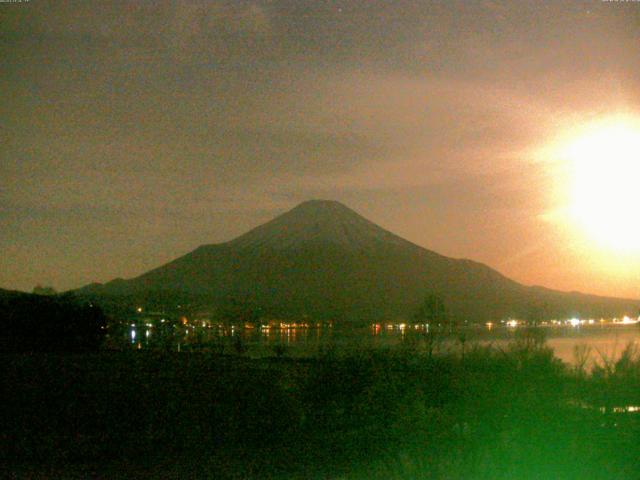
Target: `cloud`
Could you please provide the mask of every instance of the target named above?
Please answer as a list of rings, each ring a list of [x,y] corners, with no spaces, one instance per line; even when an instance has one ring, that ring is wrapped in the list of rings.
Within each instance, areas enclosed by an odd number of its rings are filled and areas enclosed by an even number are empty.
[[[536,147],[570,124],[615,107],[640,108],[640,89],[635,6],[588,2],[524,3],[451,1],[447,2],[360,0],[341,3],[306,0],[252,1],[56,2],[43,0],[1,10],[1,94],[0,201],[4,207],[5,231],[24,232],[24,243],[35,249],[46,240],[46,230],[63,232],[50,252],[62,266],[65,242],[92,251],[82,229],[90,223],[91,241],[106,247],[100,236],[122,244],[111,253],[131,259],[124,241],[128,231],[140,246],[158,238],[180,253],[200,243],[228,238],[309,196],[335,196],[363,206],[381,204],[387,207],[369,210],[374,218],[404,218],[393,226],[414,240],[454,254],[496,261],[498,251],[517,255],[528,235],[552,245],[556,240],[537,231],[540,213],[553,209],[549,188],[550,164],[536,161]],[[491,230],[471,248],[469,235],[447,232],[482,231]],[[526,277],[525,256],[516,257],[521,279]],[[511,232],[515,240],[512,247],[497,237]],[[0,246],[14,245],[20,238],[5,236]],[[67,263],[85,266],[90,254]],[[38,283],[29,273],[22,284]]]

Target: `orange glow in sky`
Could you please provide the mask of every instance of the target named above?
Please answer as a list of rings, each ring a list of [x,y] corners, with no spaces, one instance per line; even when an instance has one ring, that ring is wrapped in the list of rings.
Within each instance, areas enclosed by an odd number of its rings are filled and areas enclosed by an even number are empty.
[[[638,219],[640,169],[640,119],[629,116],[620,115],[599,120],[577,129],[560,150],[561,158],[567,162],[569,178],[566,186],[568,201],[565,212],[567,219],[603,248],[612,250],[618,253],[640,253],[640,223]]]
[[[640,117],[629,114],[611,114],[589,121],[578,123],[574,121],[556,139],[543,149],[541,156],[547,162],[555,177],[555,208],[544,216],[562,235],[578,261],[604,276],[615,276],[628,277],[640,267],[640,222],[638,218],[638,207],[640,203]]]

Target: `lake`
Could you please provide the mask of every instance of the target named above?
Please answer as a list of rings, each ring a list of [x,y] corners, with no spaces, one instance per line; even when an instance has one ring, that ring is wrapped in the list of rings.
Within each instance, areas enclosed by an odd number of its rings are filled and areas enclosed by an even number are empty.
[[[131,325],[123,336],[130,347],[137,348],[149,348],[166,347],[182,350],[204,348],[215,348],[229,354],[239,348],[247,355],[254,357],[271,356],[277,353],[289,356],[300,357],[314,355],[323,350],[331,349],[338,353],[356,349],[388,349],[411,343],[421,345],[427,329],[403,324],[375,324],[368,327],[349,328],[345,327],[316,326],[289,328],[251,328],[231,327],[223,328],[191,325],[175,327],[170,336],[160,332],[153,324]],[[546,339],[547,345],[553,349],[556,356],[566,363],[573,364],[577,362],[576,348],[583,349],[583,355],[589,366],[604,359],[617,359],[628,344],[632,343],[640,348],[640,324],[597,324],[591,325],[558,325],[538,327]],[[501,326],[485,327],[466,327],[439,342],[440,351],[455,351],[461,349],[460,333],[464,334],[466,349],[476,344],[491,345],[502,348],[515,339],[522,327]]]

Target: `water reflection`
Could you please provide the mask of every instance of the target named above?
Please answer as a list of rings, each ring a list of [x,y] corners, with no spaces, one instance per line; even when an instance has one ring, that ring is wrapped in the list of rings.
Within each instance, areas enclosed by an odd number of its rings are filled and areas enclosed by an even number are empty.
[[[330,324],[296,324],[290,323],[268,324],[256,327],[250,324],[236,325],[220,325],[205,321],[190,323],[183,317],[174,323],[163,318],[158,322],[127,323],[125,332],[116,327],[112,329],[111,343],[114,348],[122,348],[127,344],[134,348],[191,349],[208,349],[223,352],[229,349],[236,337],[244,344],[247,354],[258,357],[272,354],[274,345],[283,345],[287,347],[287,355],[300,356],[316,355],[318,349],[330,345],[336,349],[363,348],[389,348],[408,341],[415,342],[441,333],[440,344],[446,350],[454,350],[460,346],[459,335],[464,334],[466,348],[474,344],[503,346],[514,339],[522,327],[518,320],[512,319],[498,323],[489,322],[481,326],[467,327],[449,336],[445,326],[435,327],[427,324],[377,323],[364,327],[351,328],[334,326]],[[625,318],[615,322],[608,322],[573,319],[556,323],[550,322],[538,328],[544,332],[548,346],[552,348],[558,358],[570,364],[576,364],[576,354],[578,350],[589,357],[579,359],[590,364],[604,360],[616,360],[628,343],[640,344],[640,330],[636,321]],[[118,338],[125,340],[120,344]]]
[[[640,411],[640,406],[634,405],[627,405],[629,406],[616,407],[612,407],[610,411],[613,413],[639,413]],[[603,413],[607,413],[607,408],[605,407],[600,407],[599,410]]]

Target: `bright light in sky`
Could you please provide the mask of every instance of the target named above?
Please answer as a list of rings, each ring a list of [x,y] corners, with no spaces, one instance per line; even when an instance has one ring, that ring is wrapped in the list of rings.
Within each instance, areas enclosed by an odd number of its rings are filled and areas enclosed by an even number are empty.
[[[640,119],[624,116],[618,116],[593,123],[580,130],[563,148],[563,156],[569,162],[570,174],[568,189],[569,203],[567,212],[572,220],[601,245],[619,252],[640,252],[640,222],[638,214],[640,207]]]

